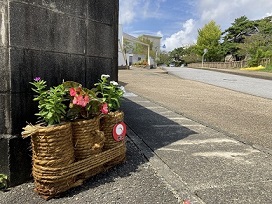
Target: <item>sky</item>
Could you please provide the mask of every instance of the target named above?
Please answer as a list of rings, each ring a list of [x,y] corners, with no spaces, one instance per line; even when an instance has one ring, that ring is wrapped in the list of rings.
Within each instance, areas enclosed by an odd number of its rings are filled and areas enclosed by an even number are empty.
[[[176,48],[190,45],[195,43],[198,35],[198,30],[204,27],[208,23],[213,20],[219,25],[222,31],[223,31],[230,27],[234,20],[244,15],[251,20],[261,19],[272,14],[272,0],[119,0],[119,22],[122,26],[124,32],[136,37],[145,34],[158,36],[162,36],[161,46],[165,45],[165,48],[161,48],[161,50],[170,51]]]

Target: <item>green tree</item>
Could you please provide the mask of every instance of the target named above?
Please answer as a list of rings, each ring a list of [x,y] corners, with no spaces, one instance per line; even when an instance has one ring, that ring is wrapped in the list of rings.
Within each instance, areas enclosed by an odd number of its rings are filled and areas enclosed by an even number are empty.
[[[141,43],[136,43],[136,44],[133,51],[136,54],[146,54],[147,52],[147,46],[145,45],[139,44]],[[151,51],[153,47],[153,42],[152,42],[148,39],[143,36],[139,36],[138,39],[140,41],[144,43],[149,45],[150,49]]]
[[[184,59],[185,64],[187,64],[201,61],[201,57],[197,54],[196,47],[196,45],[192,45],[190,46],[185,49],[185,53],[182,57],[183,61]]]
[[[252,34],[258,30],[257,27],[258,23],[253,21],[250,21],[246,16],[242,16],[240,17],[235,19],[231,26],[222,33],[223,42],[222,45],[222,51],[224,55],[231,54],[236,57],[237,60],[240,60],[245,58],[245,57],[240,50],[240,45],[244,43],[247,36],[251,35]]]
[[[223,38],[225,42],[227,41],[237,43],[243,43],[243,42],[248,31],[253,28],[255,24],[254,22],[249,20],[246,16],[242,16],[240,17],[235,19],[233,23],[231,25],[233,26],[231,26],[222,33],[224,37]]]
[[[159,61],[157,63],[158,65],[163,64],[169,64],[170,58],[170,53],[165,52],[161,52],[159,56]]]
[[[176,48],[172,51],[170,53],[170,59],[169,63],[174,63],[177,65],[175,66],[180,66],[182,64],[186,64],[201,61],[201,58],[197,53],[196,45],[192,45],[188,47],[182,47]]]
[[[221,61],[223,57],[222,51],[220,45],[221,30],[219,25],[217,25],[215,21],[212,20],[201,29],[198,30],[198,36],[196,45],[195,49],[197,54],[199,55],[203,55],[204,51],[204,49],[208,49],[208,51],[205,57],[207,60],[208,61]]]
[[[259,33],[247,37],[245,38],[244,43],[239,44],[240,51],[239,49],[239,51],[241,55],[243,55],[248,56],[249,60],[249,66],[256,66],[260,65],[261,59],[264,58],[271,58],[272,56],[272,51],[271,53],[272,47],[272,38],[268,35]]]
[[[255,23],[256,27],[258,27],[258,31],[262,34],[267,35],[271,35],[272,33],[272,16],[271,16],[258,20],[256,20]]]

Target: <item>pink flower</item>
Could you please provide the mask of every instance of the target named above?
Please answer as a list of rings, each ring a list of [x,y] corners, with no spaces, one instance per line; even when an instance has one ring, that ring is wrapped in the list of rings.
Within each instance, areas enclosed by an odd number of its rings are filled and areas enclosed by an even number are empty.
[[[108,104],[107,103],[103,103],[102,108],[101,106],[101,110],[102,114],[108,114],[109,110],[108,112]]]
[[[73,100],[73,104],[78,105],[84,107],[88,104],[90,100],[89,97],[90,96],[86,96],[78,95],[80,96],[75,96]]]
[[[88,104],[90,100],[88,95],[86,95],[83,97],[83,101],[81,102],[81,106],[84,107]]]
[[[70,88],[70,96],[76,96],[77,93],[75,88]]]
[[[72,103],[76,105],[78,104],[78,98],[79,97],[75,96]]]
[[[82,95],[78,95],[80,96],[77,96],[77,105],[79,105],[83,107],[85,107],[84,104],[84,97]]]
[[[34,80],[35,81],[37,82],[41,80],[41,77],[35,77]]]
[[[190,201],[189,200],[185,200],[184,199],[183,204],[190,204]]]

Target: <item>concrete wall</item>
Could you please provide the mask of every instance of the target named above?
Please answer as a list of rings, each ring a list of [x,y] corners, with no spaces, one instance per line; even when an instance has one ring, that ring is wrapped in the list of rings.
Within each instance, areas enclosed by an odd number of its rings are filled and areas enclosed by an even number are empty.
[[[37,104],[32,101],[33,95],[29,81],[38,76],[47,81],[49,86],[57,85],[63,80],[72,80],[77,81],[90,88],[99,78],[101,74],[110,74],[112,80],[118,80],[118,14],[119,0],[114,0],[5,0],[0,2],[0,75],[0,150],[6,152],[5,156],[0,155],[0,173],[4,173],[9,175],[11,180],[11,185],[20,183],[30,175],[28,171],[30,164],[30,160],[24,157],[30,154],[29,150],[25,148],[29,143],[29,141],[20,139],[20,134],[27,121],[34,123],[35,120],[34,113],[37,112]],[[13,158],[11,158],[11,149],[16,149],[14,156],[19,163],[25,161],[26,170],[25,175],[20,175],[19,182],[16,174],[18,169],[13,169]],[[18,147],[14,146],[11,140],[17,142]]]

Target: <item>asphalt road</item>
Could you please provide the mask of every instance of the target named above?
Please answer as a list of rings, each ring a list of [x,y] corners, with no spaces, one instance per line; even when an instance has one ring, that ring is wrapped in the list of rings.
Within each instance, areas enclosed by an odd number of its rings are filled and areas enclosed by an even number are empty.
[[[272,80],[267,80],[249,77],[242,76],[226,73],[217,72],[206,70],[196,69],[181,67],[163,67],[167,72],[175,75],[182,78],[201,82],[221,87],[229,89],[236,91],[266,98],[272,99]]]
[[[185,79],[185,76],[179,77],[169,75],[164,71],[160,69],[145,69],[135,68],[131,70],[119,70],[119,81],[124,85],[126,89],[181,114],[202,124],[208,126],[225,133],[238,140],[257,148],[271,152],[272,148],[272,142],[271,138],[272,132],[272,100],[267,97],[263,97],[253,96],[253,93],[248,94],[242,93],[242,90],[234,91],[229,88],[221,88],[218,84],[212,85],[190,79]],[[231,79],[229,80],[217,80],[222,84],[227,82],[233,85],[232,79],[242,77],[225,75],[224,79]],[[214,72],[209,76],[204,77],[215,82],[217,77],[220,73]],[[252,84],[248,84],[243,77],[244,88],[247,85],[252,88]],[[203,73],[201,69],[194,72]],[[270,81],[257,79],[266,83]],[[239,87],[237,80],[235,87]],[[256,87],[258,83],[255,83],[254,88]],[[262,89],[263,92],[270,93]]]

